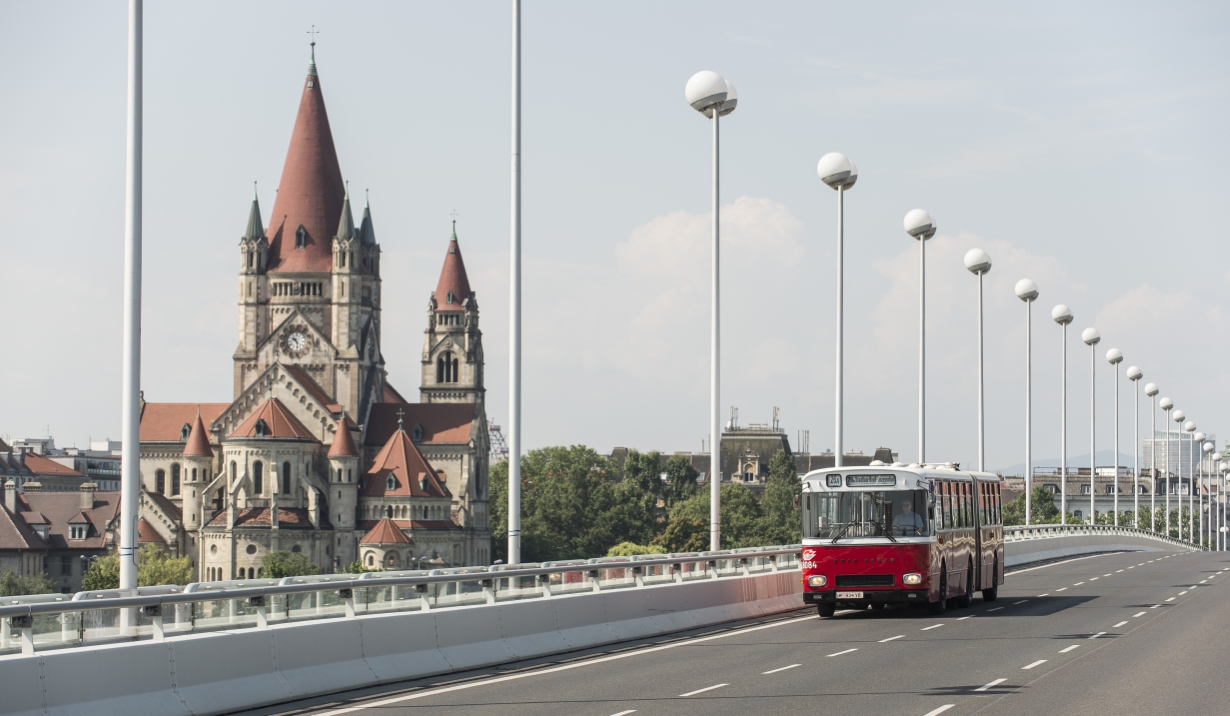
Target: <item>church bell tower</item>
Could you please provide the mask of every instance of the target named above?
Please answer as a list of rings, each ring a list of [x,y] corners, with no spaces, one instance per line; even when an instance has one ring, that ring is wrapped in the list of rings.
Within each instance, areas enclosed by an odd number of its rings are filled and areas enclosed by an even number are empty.
[[[430,295],[422,361],[420,400],[424,403],[458,402],[465,403],[484,403],[485,390],[483,373],[484,361],[478,309],[475,292],[471,290],[459,245],[454,221],[453,230],[436,290]]]

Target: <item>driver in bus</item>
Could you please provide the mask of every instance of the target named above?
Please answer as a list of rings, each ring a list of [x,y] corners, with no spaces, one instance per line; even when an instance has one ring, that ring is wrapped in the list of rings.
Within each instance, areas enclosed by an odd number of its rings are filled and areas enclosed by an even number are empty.
[[[901,504],[902,511],[894,518],[892,525],[894,532],[900,535],[907,536],[917,536],[922,535],[925,527],[925,523],[922,516],[913,512],[912,500],[906,499]]]

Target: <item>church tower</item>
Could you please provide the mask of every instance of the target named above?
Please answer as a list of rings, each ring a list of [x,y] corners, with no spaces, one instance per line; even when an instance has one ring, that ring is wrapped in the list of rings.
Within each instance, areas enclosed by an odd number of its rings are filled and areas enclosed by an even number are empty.
[[[356,228],[333,141],[313,52],[279,185],[267,226],[263,226],[258,203],[254,199],[241,249],[239,300],[239,343],[234,356],[234,395],[237,400],[275,363],[294,367],[350,415],[365,416],[369,405],[383,395],[384,363],[380,350],[380,296],[379,249],[367,206],[361,227]]]
[[[458,402],[483,404],[485,393],[483,373],[484,360],[479,323],[479,312],[475,293],[471,290],[459,245],[454,221],[452,234],[436,290],[430,295],[423,353],[420,398],[423,403]]]

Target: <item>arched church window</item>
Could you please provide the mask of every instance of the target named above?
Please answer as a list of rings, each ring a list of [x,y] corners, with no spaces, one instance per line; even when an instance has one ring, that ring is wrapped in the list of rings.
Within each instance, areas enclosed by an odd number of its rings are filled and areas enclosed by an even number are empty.
[[[389,475],[386,480],[386,490],[391,491],[396,489],[397,485],[397,481],[393,475]]]
[[[343,252],[339,252],[339,266],[343,268],[346,266],[346,256],[347,256],[346,252],[342,251]]]
[[[366,560],[367,566],[374,566],[374,557],[372,554],[368,554]]]
[[[162,494],[165,492],[165,473],[161,468],[155,471],[155,492]]]
[[[459,363],[457,359],[453,358],[451,362],[451,368],[450,373],[451,379],[449,382],[455,383],[459,381]]]
[[[181,465],[175,462],[171,467],[171,495],[176,496],[180,494],[181,472]]]
[[[423,519],[427,521],[429,513],[429,508],[425,505],[423,508]]]
[[[188,423],[184,423],[181,429],[181,441],[187,441],[190,435],[191,431],[191,427]]]
[[[301,223],[295,233],[295,249],[303,249],[306,245],[306,237],[307,233],[305,228]]]
[[[253,472],[253,489],[255,495],[261,495],[263,492],[263,463],[259,461],[255,461],[252,466]]]
[[[281,485],[281,492],[288,495],[291,491],[291,464],[288,462],[283,462],[283,471]]]
[[[233,483],[237,476],[237,465],[235,461],[231,461],[230,466],[230,479]]]
[[[420,489],[426,493],[428,486],[428,481],[425,474],[419,479],[420,485]]]
[[[453,304],[455,301],[455,297],[452,291],[448,290],[446,293],[446,304]]]
[[[387,506],[386,509],[386,517],[390,518],[390,520],[393,516],[393,510],[392,506]]]
[[[254,261],[254,256],[253,252],[245,252],[247,256],[247,267],[252,269]]]

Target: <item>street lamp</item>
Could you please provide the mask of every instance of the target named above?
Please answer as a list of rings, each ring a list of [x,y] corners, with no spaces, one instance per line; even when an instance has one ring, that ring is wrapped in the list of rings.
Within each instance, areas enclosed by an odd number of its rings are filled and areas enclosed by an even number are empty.
[[[1114,435],[1114,444],[1113,448],[1114,454],[1113,503],[1114,526],[1119,526],[1118,488],[1119,446],[1119,377],[1118,364],[1122,362],[1123,358],[1120,350],[1111,348],[1106,355],[1106,360],[1115,368]]]
[[[1026,278],[1018,281],[1015,287],[1016,295],[1027,305],[1026,378],[1025,442],[1026,470],[1025,482],[1026,490],[1026,507],[1025,522],[1026,526],[1031,524],[1032,472],[1031,411],[1032,404],[1031,381],[1032,357],[1032,317],[1032,303],[1039,295],[1038,286],[1031,280]]]
[[[1165,445],[1165,462],[1164,469],[1166,481],[1165,493],[1166,497],[1165,504],[1165,533],[1169,538],[1171,525],[1170,516],[1170,476],[1169,469],[1170,465],[1171,433],[1171,429],[1169,423],[1170,412],[1174,406],[1172,400],[1164,396],[1159,402],[1159,406],[1167,415]],[[1178,414],[1181,416],[1182,412],[1178,410]]]
[[[720,398],[720,261],[719,207],[720,188],[719,173],[719,117],[727,115],[735,109],[737,97],[734,87],[714,71],[701,71],[691,76],[685,87],[685,98],[690,106],[712,120],[712,245],[711,286],[711,358],[710,475],[711,507],[710,550],[720,550],[720,490],[721,474],[720,463],[721,427],[719,402]]]
[[[1134,528],[1139,528],[1139,489],[1140,467],[1139,412],[1139,399],[1140,395],[1139,382],[1144,373],[1136,366],[1130,366],[1127,370],[1127,377],[1133,383],[1135,390],[1134,441],[1134,469],[1132,482],[1134,495]],[[1119,442],[1116,438],[1116,447]]]
[[[983,325],[983,277],[991,269],[992,263],[987,253],[978,247],[967,252],[964,258],[965,266],[970,272],[978,276],[978,450],[979,472],[985,472],[985,437],[984,398],[984,348]]]
[[[1188,502],[1189,512],[1189,523],[1188,536],[1189,542],[1195,542],[1194,490],[1194,461],[1193,450],[1195,446],[1195,438],[1193,434],[1188,446],[1189,460],[1188,482],[1189,490],[1189,498]],[[1197,424],[1193,421],[1185,421],[1182,426],[1184,431],[1190,434],[1196,433]],[[1182,445],[1180,441],[1180,485],[1182,485]]]
[[[1066,504],[1066,466],[1066,369],[1067,365],[1066,352],[1067,327],[1072,321],[1074,317],[1070,309],[1064,304],[1059,304],[1052,309],[1052,319],[1062,327],[1062,360],[1061,383],[1061,418],[1060,422],[1061,432],[1061,464],[1060,468],[1061,482],[1061,524],[1066,524],[1067,517]]]
[[[1203,540],[1204,531],[1203,508],[1204,508],[1202,491],[1203,485],[1203,447],[1206,436],[1203,432],[1198,431],[1193,434],[1192,457],[1192,488],[1196,512],[1193,518],[1197,528],[1193,533],[1193,537],[1199,536]]]
[[[843,154],[831,151],[820,158],[817,167],[817,172],[822,182],[837,192],[838,220],[837,243],[837,311],[836,336],[835,427],[835,467],[843,467],[844,399],[844,192],[855,184],[858,175],[856,166]]]
[[[1082,332],[1082,340],[1091,347],[1091,465],[1090,488],[1090,525],[1095,524],[1096,512],[1095,508],[1096,488],[1096,433],[1095,429],[1096,405],[1095,396],[1096,374],[1096,351],[1094,347],[1101,341],[1099,332],[1095,328],[1089,327]]]
[[[1210,497],[1210,513],[1209,520],[1204,521],[1204,495],[1202,489],[1201,498],[1201,532],[1202,538],[1207,538],[1212,549],[1213,537],[1212,527],[1213,523],[1213,517],[1212,510],[1213,504]],[[1206,455],[1210,457],[1215,447],[1210,441],[1203,444],[1203,450]],[[1204,461],[1202,455],[1201,466],[1201,486],[1204,487],[1206,472],[1204,468]]]
[[[1150,383],[1145,386],[1145,394],[1152,399],[1151,416],[1151,485],[1150,496],[1151,518],[1151,530],[1156,533],[1157,522],[1156,515],[1156,493],[1158,484],[1156,470],[1156,422],[1157,396],[1160,391],[1158,386],[1154,383]]]
[[[919,372],[919,465],[925,467],[925,263],[925,242],[934,236],[937,227],[929,213],[921,209],[914,209],[907,213],[902,224],[907,234],[919,241],[920,249],[920,317]]]

